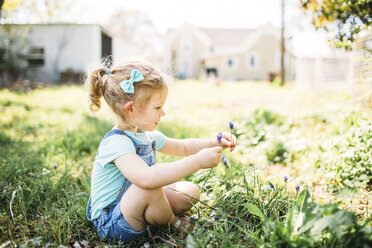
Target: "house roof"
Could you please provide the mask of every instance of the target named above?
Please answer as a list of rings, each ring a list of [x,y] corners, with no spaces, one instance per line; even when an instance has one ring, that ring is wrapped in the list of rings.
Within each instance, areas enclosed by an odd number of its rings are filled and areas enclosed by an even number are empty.
[[[211,41],[212,44],[217,47],[228,47],[235,46],[250,37],[254,36],[257,32],[257,30],[249,29],[222,29],[204,28],[200,28],[201,31],[208,36]]]
[[[212,45],[210,38],[198,28],[194,26],[187,24],[186,24],[182,26],[182,27],[174,29],[169,29],[166,38],[166,42],[169,44],[171,44],[177,37],[185,32],[189,32],[194,34],[205,46],[209,46]]]
[[[243,52],[247,50],[256,43],[263,36],[272,36],[279,39],[279,31],[269,24],[268,24],[256,29],[228,29],[206,28],[202,28],[193,26],[193,25],[186,24],[179,28],[173,29],[168,30],[167,40],[169,44],[173,42],[176,37],[180,35],[186,31],[190,31],[196,35],[201,42],[211,49],[206,50],[204,54],[202,54],[203,57],[224,56],[237,54]]]

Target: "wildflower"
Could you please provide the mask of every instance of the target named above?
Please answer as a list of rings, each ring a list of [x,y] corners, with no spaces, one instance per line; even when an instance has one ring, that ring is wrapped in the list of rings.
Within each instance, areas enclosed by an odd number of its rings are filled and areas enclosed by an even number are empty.
[[[213,218],[215,219],[213,220],[218,221],[219,219],[219,217],[217,216]]]
[[[297,192],[300,190],[300,185],[298,184],[296,184],[295,188]]]
[[[230,120],[229,124],[230,130],[231,138],[230,142],[232,142],[232,138],[233,134],[232,136],[232,131],[234,127],[234,125]],[[231,147],[230,150],[231,152]]]
[[[270,182],[269,183],[270,187],[273,189],[274,189],[274,185]]]
[[[53,168],[56,169],[58,165],[55,163],[54,162]]]
[[[287,176],[284,176],[283,180],[284,178],[284,182],[287,182],[288,180]]]
[[[217,135],[217,141],[219,145],[221,142],[222,136],[223,138],[222,132],[219,132]]]
[[[229,125],[230,129],[232,130],[234,127],[234,125],[230,120]]]
[[[222,160],[223,164],[227,167],[225,168],[229,168],[228,163],[227,165],[227,160],[225,155],[222,156]]]
[[[235,223],[236,222],[236,218],[232,218],[231,221],[231,222]]]

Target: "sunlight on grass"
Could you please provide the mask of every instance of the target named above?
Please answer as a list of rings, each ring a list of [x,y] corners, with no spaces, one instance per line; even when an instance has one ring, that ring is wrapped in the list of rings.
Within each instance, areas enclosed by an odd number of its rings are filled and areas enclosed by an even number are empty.
[[[287,218],[297,218],[296,201],[298,197],[295,187],[299,183],[304,198],[309,192],[313,201],[302,214],[321,222],[321,213],[326,212],[331,219],[341,214],[348,217],[347,222],[339,224],[351,229],[345,237],[353,240],[357,237],[367,238],[370,231],[359,226],[370,223],[370,210],[368,205],[372,200],[368,193],[370,189],[372,146],[372,110],[363,108],[350,93],[321,93],[304,91],[293,86],[279,87],[262,82],[240,82],[211,85],[191,80],[173,82],[170,86],[168,99],[164,107],[166,114],[160,123],[159,130],[170,137],[180,138],[201,137],[214,137],[218,131],[229,131],[228,121],[233,121],[235,125],[233,132],[239,137],[239,145],[234,153],[223,151],[231,168],[226,169],[222,164],[212,171],[206,170],[198,172],[187,178],[203,187],[202,202],[190,214],[196,221],[196,228],[185,241],[169,230],[155,229],[154,234],[162,238],[152,242],[153,247],[164,247],[164,239],[183,247],[193,239],[199,248],[209,245],[230,247],[239,244],[245,247],[252,247],[279,240],[291,244],[319,247],[325,244],[346,244],[342,238],[335,239],[331,231],[313,237],[310,233],[289,236],[291,225],[283,220]],[[85,240],[90,246],[105,245],[105,241],[99,241],[93,229],[85,217],[85,209],[90,189],[90,175],[96,150],[103,135],[112,128],[115,119],[105,103],[95,115],[89,112],[87,89],[82,86],[64,86],[39,89],[26,93],[0,90],[0,187],[0,245],[9,241],[15,246],[40,242],[54,246],[61,244],[72,246],[77,241]],[[167,162],[178,158],[158,153],[158,162]],[[335,201],[341,202],[340,207],[357,213],[358,224],[354,215],[337,209]],[[144,239],[130,244],[136,246],[143,244]],[[330,230],[337,230],[336,226],[328,223]],[[283,176],[288,176],[288,182],[283,182]],[[320,206],[319,203],[331,205]]]

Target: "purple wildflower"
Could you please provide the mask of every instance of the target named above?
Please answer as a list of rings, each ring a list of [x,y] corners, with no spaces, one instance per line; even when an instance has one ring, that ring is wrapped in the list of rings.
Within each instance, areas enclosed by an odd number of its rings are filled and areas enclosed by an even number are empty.
[[[218,221],[219,219],[219,217],[217,216],[213,218],[215,219],[213,220]]]
[[[295,188],[297,192],[300,190],[300,185],[298,184],[296,184]]]
[[[284,178],[284,182],[287,182],[288,180],[287,176],[284,176],[283,180]]]
[[[231,222],[235,223],[236,222],[236,218],[232,218]]]
[[[232,130],[234,127],[234,125],[230,120],[229,125],[230,129]]]
[[[221,142],[221,140],[223,136],[222,132],[219,132],[217,135],[217,141],[219,145]]]
[[[56,169],[58,165],[55,163],[54,162],[53,168]]]
[[[225,155],[222,156],[222,160],[223,164],[227,167],[225,168],[229,168],[228,163],[227,165],[227,160]]]
[[[274,185],[270,182],[269,183],[270,187],[273,189],[274,189]]]

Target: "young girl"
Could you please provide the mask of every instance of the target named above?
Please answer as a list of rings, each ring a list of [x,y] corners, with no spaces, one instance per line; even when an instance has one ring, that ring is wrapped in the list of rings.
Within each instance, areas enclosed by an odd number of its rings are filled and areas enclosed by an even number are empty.
[[[102,96],[117,117],[117,123],[103,138],[96,153],[91,179],[91,194],[88,205],[87,218],[92,221],[98,232],[99,237],[103,238],[126,241],[137,237],[145,233],[147,225],[174,225],[182,232],[184,227],[188,222],[187,218],[178,219],[176,215],[186,212],[199,200],[200,194],[197,186],[193,183],[179,180],[201,169],[213,168],[219,164],[222,150],[228,147],[233,151],[237,142],[235,136],[225,132],[221,140],[211,139],[188,139],[182,140],[172,139],[155,130],[159,124],[161,117],[165,115],[163,108],[168,92],[167,84],[162,74],[150,65],[136,62],[132,62],[109,70],[103,68],[97,69],[88,75],[86,83],[90,88],[90,109],[95,112],[101,107],[100,100]],[[157,164],[155,158],[156,150],[163,153],[186,157],[177,161],[169,163]]]

